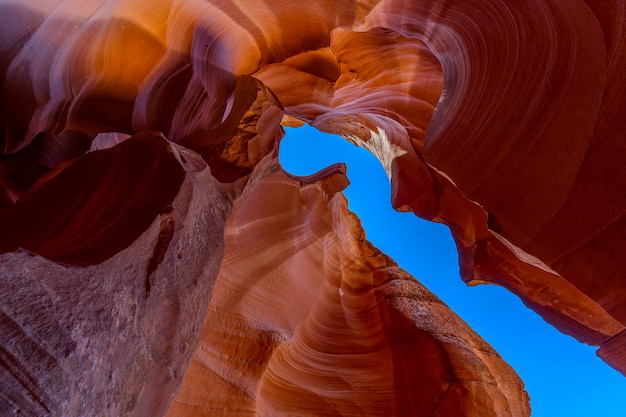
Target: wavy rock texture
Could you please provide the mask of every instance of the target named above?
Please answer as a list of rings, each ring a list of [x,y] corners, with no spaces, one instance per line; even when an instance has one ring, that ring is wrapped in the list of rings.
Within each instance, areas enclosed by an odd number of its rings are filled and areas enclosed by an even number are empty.
[[[350,415],[359,406],[380,414],[450,415],[452,409],[476,414],[527,415],[526,399],[517,380],[490,350],[416,283],[359,239],[359,229],[340,203],[344,176],[333,168],[310,179],[288,179],[257,165],[275,152],[284,124],[308,123],[365,147],[380,159],[391,180],[393,206],[450,226],[457,244],[462,277],[469,283],[493,282],[505,286],[560,330],[599,348],[598,355],[626,375],[626,294],[622,271],[626,270],[625,129],[625,10],[623,1],[502,0],[255,2],[239,0],[141,0],[111,1],[45,0],[26,5],[10,0],[0,0],[0,149],[0,238],[2,293],[2,408],[34,415],[83,414],[97,409],[108,415],[163,415],[186,377],[171,413],[203,413],[202,404],[222,404],[225,413],[308,414],[304,402],[315,397],[321,413]],[[238,223],[269,231],[251,242],[239,236]],[[418,381],[411,375],[426,360],[433,372]],[[211,288],[222,256],[224,223],[226,252],[214,293]],[[327,195],[303,208],[296,196]],[[212,380],[219,395],[193,388]],[[280,197],[261,204],[263,195],[280,189]],[[286,225],[270,216],[283,212]]]
[[[367,242],[357,219],[347,211],[346,199],[337,191],[347,184],[334,182],[331,176],[313,183],[301,183],[287,177],[269,162],[261,165],[251,179],[252,185],[237,202],[225,230],[225,255],[213,293],[199,344],[176,401],[169,412],[169,416],[268,415],[475,416],[522,416],[530,414],[521,381],[496,353],[444,305],[415,280]]]

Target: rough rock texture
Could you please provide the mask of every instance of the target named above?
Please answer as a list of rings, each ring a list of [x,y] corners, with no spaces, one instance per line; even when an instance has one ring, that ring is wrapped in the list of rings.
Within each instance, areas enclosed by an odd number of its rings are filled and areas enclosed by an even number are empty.
[[[4,253],[7,241],[16,240],[23,249],[0,255],[0,415],[50,416],[121,415],[163,415],[178,389],[198,339],[208,301],[223,253],[223,225],[231,206],[229,194],[210,174],[208,167],[196,154],[175,147],[158,134],[143,134],[129,139],[120,146],[92,154],[98,163],[82,164],[91,154],[82,157],[2,213],[0,220]],[[159,193],[135,186],[164,177],[176,178],[176,193]],[[158,157],[151,150],[160,150],[162,163],[142,172],[135,171],[144,162],[153,164]],[[116,154],[131,149],[139,145],[142,151],[130,158]],[[159,215],[152,212],[159,206],[153,197],[168,198]],[[138,234],[134,226],[147,219],[147,223]],[[115,170],[115,175],[101,176],[103,171]],[[133,184],[130,188],[120,187],[122,181]],[[27,213],[31,224],[21,222]],[[122,191],[116,196],[112,184]],[[112,178],[120,182],[110,184]]]
[[[583,342],[599,346],[598,355],[626,375],[626,293],[623,272],[626,268],[626,161],[625,6],[623,1],[494,0],[255,2],[240,0],[128,0],[124,1],[44,0],[28,3],[0,0],[0,314],[0,410],[31,415],[147,415],[178,414],[201,414],[220,404],[226,414],[312,414],[305,406],[316,398],[316,414],[355,415],[360,407],[381,415],[528,415],[527,401],[519,381],[497,356],[425,290],[364,242],[339,193],[346,180],[338,166],[310,178],[294,179],[273,170],[283,124],[307,122],[321,130],[338,134],[376,154],[392,180],[392,205],[449,226],[457,243],[462,277],[469,283],[493,282],[505,286],[555,326]]]

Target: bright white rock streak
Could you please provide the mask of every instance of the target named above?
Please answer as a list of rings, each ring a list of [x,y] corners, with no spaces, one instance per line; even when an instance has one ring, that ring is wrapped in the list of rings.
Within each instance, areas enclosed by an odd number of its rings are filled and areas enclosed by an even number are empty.
[[[351,135],[343,136],[345,139],[356,145],[366,149],[372,153],[381,163],[388,177],[389,181],[391,181],[391,166],[394,159],[407,153],[407,151],[395,144],[391,143],[384,129],[376,126],[376,131],[370,130],[371,134],[369,140],[366,141],[355,135]]]

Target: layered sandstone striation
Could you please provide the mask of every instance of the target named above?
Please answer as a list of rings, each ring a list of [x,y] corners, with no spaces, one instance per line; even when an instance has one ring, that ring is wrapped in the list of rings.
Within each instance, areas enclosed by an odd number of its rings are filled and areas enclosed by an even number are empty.
[[[223,254],[223,229],[232,205],[232,192],[215,180],[206,164],[197,154],[176,146],[157,133],[144,133],[129,138],[118,146],[93,152],[75,160],[41,181],[21,199],[0,214],[0,227],[3,231],[0,261],[0,372],[1,378],[0,415],[54,416],[67,415],[164,415],[178,389],[196,345],[212,288]]]
[[[368,243],[357,219],[347,209],[347,203],[340,191],[346,184],[333,181],[333,174],[317,181],[296,181],[283,174],[274,160],[268,159],[257,167],[226,226],[224,258],[212,295],[200,340],[182,387],[168,415],[175,416],[323,415],[420,416],[527,416],[529,410],[521,382],[497,354],[450,310],[409,275]]]
[[[26,5],[10,0],[0,0],[0,74],[0,327],[1,410],[32,415],[147,415],[248,415],[423,415],[522,416],[530,414],[521,382],[499,357],[426,290],[365,241],[358,222],[347,211],[340,191],[347,182],[341,165],[304,179],[287,176],[275,166],[282,126],[306,122],[370,150],[382,163],[392,183],[392,206],[449,226],[457,244],[462,278],[470,284],[493,282],[509,289],[561,331],[599,347],[598,355],[626,375],[626,294],[623,275],[626,264],[625,132],[625,6],[623,2],[525,0],[381,1],[251,2],[236,0],[145,0],[109,1],[45,0]]]

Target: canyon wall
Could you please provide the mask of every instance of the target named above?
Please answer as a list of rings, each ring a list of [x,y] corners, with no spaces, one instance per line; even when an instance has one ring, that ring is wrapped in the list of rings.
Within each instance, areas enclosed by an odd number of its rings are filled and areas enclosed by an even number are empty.
[[[0,66],[0,327],[0,409],[11,415],[344,415],[527,416],[530,412],[521,381],[493,350],[422,286],[367,242],[357,219],[348,211],[341,191],[347,183],[343,166],[334,166],[305,179],[286,175],[276,161],[283,127],[307,123],[366,148],[380,160],[391,181],[393,207],[449,226],[458,248],[461,277],[470,285],[488,282],[504,286],[561,331],[598,348],[598,356],[626,375],[626,293],[623,276],[626,260],[625,84],[624,4],[620,1],[379,1],[255,2],[239,0],[39,1],[28,5],[0,0]]]

